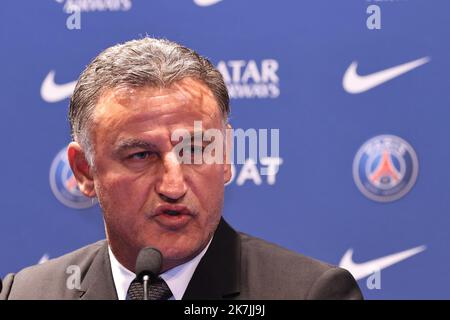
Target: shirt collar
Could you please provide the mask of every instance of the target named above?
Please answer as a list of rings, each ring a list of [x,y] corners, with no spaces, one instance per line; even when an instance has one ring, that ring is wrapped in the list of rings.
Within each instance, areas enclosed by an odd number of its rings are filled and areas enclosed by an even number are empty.
[[[166,282],[173,295],[170,300],[181,300],[194,273],[200,261],[210,246],[212,238],[207,245],[199,254],[189,261],[185,263],[160,274],[161,278]],[[114,255],[109,245],[108,246],[109,254],[113,279],[117,294],[118,300],[125,300],[129,286],[136,276],[136,275],[121,264]]]

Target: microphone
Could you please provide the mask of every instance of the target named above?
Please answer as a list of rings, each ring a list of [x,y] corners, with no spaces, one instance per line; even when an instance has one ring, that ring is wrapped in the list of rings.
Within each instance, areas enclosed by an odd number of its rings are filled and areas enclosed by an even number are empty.
[[[137,278],[143,280],[144,294],[144,300],[148,300],[148,281],[151,279],[155,279],[159,274],[161,270],[162,264],[162,255],[160,251],[152,247],[146,247],[141,249],[138,255],[136,260],[135,271]]]

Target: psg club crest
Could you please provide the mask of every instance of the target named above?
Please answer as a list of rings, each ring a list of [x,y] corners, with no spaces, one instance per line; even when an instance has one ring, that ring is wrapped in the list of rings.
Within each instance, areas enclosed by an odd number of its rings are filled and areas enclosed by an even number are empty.
[[[90,198],[84,196],[80,191],[78,187],[77,182],[70,167],[67,157],[67,148],[63,148],[55,157],[51,165],[49,179],[52,192],[60,202],[68,207],[78,209],[83,209],[91,207],[95,205],[97,201],[94,201]]]
[[[354,180],[359,190],[368,198],[380,202],[389,202],[394,201],[402,197],[409,192],[414,185],[417,179],[419,167],[417,155],[409,143],[399,137],[392,135],[381,135],[372,138],[363,144],[356,154],[353,164],[353,174]]]

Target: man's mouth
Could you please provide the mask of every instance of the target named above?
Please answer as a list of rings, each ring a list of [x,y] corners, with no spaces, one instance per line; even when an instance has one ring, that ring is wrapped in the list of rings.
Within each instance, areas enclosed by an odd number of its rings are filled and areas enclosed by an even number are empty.
[[[155,213],[156,216],[161,215],[178,216],[183,215],[187,215],[191,216],[193,215],[192,211],[187,208],[186,206],[182,205],[178,205],[164,204],[166,205],[161,205],[156,208]]]
[[[194,216],[193,212],[185,206],[181,205],[172,205],[166,204],[168,205],[161,205],[156,208],[154,218],[159,224],[165,228],[175,230],[185,227],[191,220]]]
[[[173,210],[167,210],[163,212],[165,213],[163,214],[166,214],[172,216],[177,216],[181,214],[179,211]]]

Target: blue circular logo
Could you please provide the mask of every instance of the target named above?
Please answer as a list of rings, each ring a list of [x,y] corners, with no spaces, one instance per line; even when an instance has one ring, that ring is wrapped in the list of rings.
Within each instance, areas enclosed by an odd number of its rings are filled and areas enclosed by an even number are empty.
[[[67,157],[67,148],[63,148],[55,157],[51,165],[49,178],[51,189],[56,198],[63,204],[71,208],[79,209],[83,209],[91,207],[95,205],[97,201],[83,195],[79,190],[77,182],[71,169]]]
[[[418,175],[419,167],[417,156],[414,150],[409,143],[399,137],[392,135],[380,135],[370,139],[361,146],[356,155],[353,162],[353,174],[354,180],[358,188],[364,195],[370,199],[381,202],[389,202],[394,201],[402,197],[411,190],[415,183]]]

